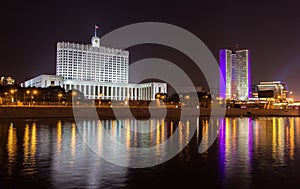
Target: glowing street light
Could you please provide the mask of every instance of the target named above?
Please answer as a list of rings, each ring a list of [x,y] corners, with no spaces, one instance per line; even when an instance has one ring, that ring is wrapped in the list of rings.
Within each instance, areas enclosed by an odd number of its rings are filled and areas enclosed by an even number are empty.
[[[18,90],[16,89],[12,89],[10,90],[11,96],[11,102],[14,102],[14,93]]]
[[[99,107],[101,105],[101,101],[103,94],[101,92],[99,95]]]
[[[62,96],[62,94],[60,92],[58,95],[59,100],[59,104],[60,104],[60,100]]]
[[[33,90],[32,92],[29,90],[26,91],[27,94],[31,94],[30,99],[30,103],[31,105],[34,98],[34,95],[37,95],[38,93],[38,91],[37,90]]]

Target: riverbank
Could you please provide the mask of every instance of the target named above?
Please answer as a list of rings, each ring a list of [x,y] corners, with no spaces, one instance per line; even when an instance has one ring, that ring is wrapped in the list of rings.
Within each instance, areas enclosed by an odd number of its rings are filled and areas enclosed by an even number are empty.
[[[147,107],[132,107],[128,112],[128,108],[120,107],[114,107],[114,111],[111,107],[103,107],[99,108],[93,107],[74,107],[76,117],[90,117],[93,115],[97,115],[101,118],[115,118],[115,113],[117,113],[118,117],[127,117],[131,116],[145,118],[152,116],[155,117],[180,117],[181,113],[190,116],[195,116],[199,115],[199,110],[192,108],[184,108],[184,112],[182,109],[174,107],[168,107],[167,109],[158,107],[152,107],[148,109]],[[13,118],[74,118],[74,113],[73,108],[69,106],[30,106],[32,107],[24,106],[9,106],[5,107],[1,106],[0,109],[0,119]],[[226,116],[230,117],[239,116],[248,117],[271,116],[300,116],[300,111],[297,109],[226,109]],[[211,112],[211,108],[200,108],[200,116],[210,116]]]

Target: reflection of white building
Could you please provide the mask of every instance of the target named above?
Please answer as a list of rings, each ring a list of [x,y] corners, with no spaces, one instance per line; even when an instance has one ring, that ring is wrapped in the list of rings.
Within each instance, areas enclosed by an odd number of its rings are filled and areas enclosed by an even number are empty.
[[[52,84],[61,86],[67,91],[74,89],[81,91],[85,96],[86,98],[93,99],[101,98],[104,99],[125,100],[127,98],[133,100],[155,100],[155,93],[167,93],[167,84],[157,82],[138,84],[132,84],[128,83],[129,59],[129,51],[110,48],[100,46],[100,38],[94,35],[91,40],[92,44],[81,44],[66,42],[57,42],[57,54],[56,75],[51,77],[52,76],[47,75],[48,78],[42,75],[27,81],[22,84],[23,87],[35,86],[36,87],[47,87],[52,85]],[[60,83],[58,78],[63,78]]]

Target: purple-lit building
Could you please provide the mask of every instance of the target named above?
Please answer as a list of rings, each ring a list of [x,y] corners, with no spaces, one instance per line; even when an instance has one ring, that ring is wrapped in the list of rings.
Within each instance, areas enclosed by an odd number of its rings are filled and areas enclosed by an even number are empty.
[[[222,49],[219,54],[219,58],[221,71],[221,75],[223,78],[226,86],[220,85],[220,97],[224,99],[242,100],[246,100],[250,97],[251,85],[251,76],[250,57],[249,50],[239,50],[233,51],[229,49]]]

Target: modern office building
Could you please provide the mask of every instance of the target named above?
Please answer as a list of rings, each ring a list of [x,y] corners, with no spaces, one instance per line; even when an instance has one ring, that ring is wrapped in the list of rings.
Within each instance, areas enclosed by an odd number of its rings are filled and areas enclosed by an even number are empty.
[[[282,99],[283,100],[287,99],[288,95],[288,90],[289,92],[288,86],[286,82],[278,81],[271,81],[267,82],[261,82],[257,85],[258,95],[259,98],[273,98],[276,100]]]
[[[127,99],[132,100],[155,100],[155,93],[167,93],[167,83],[154,82],[138,84],[132,84],[128,83],[129,77],[129,52],[125,50],[102,47],[100,44],[100,38],[96,36],[96,31],[94,36],[92,37],[91,44],[82,44],[67,42],[57,42],[57,54],[56,75],[41,75],[27,81],[22,84],[23,87],[47,87],[53,85],[58,85],[62,87],[67,91],[75,89],[81,91],[87,99],[100,99],[123,100]]]
[[[225,89],[223,85],[220,85],[220,97],[224,99],[241,100],[246,100],[250,97],[251,85],[251,76],[250,57],[249,50],[239,50],[233,51],[229,49],[222,49],[219,53],[220,68],[221,72],[220,75],[224,78]]]

